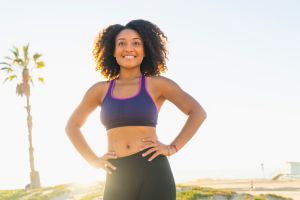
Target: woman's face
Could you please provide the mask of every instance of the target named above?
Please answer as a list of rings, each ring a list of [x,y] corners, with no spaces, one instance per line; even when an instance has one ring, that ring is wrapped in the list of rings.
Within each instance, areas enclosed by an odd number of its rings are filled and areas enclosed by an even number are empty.
[[[142,62],[144,55],[144,49],[143,42],[141,38],[137,32],[131,29],[124,29],[116,36],[115,45],[114,57],[115,57],[117,62],[120,66],[121,67],[128,68],[132,68],[139,67]]]

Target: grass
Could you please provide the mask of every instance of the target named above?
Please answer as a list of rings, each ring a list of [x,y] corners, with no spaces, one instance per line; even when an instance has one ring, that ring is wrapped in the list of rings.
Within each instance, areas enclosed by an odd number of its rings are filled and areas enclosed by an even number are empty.
[[[181,189],[176,193],[176,200],[188,200],[205,199],[213,199],[215,195],[216,196],[224,196],[229,199],[235,194],[236,194],[235,192],[227,190],[223,190],[210,188],[198,187],[192,186],[194,187],[186,186],[180,186]]]
[[[28,190],[28,191],[24,189],[10,190],[0,190],[0,199],[7,200],[5,199],[14,200],[22,199],[39,200],[50,200],[56,197],[70,192],[67,185],[57,185],[59,186],[41,188]]]
[[[198,200],[202,199],[211,200],[215,199],[218,196],[222,196],[228,198],[226,199],[231,199],[233,196],[238,195],[236,192],[228,190],[215,189],[211,188],[200,187],[190,186],[177,185],[178,191],[177,189],[176,200]],[[245,200],[266,200],[270,199],[279,200],[291,200],[293,199],[274,194],[256,195],[256,196],[244,193],[245,194],[239,194],[241,195],[240,199]]]
[[[21,197],[26,195],[26,191],[21,189],[17,190],[4,190],[0,191],[0,199],[20,199]]]
[[[291,200],[293,199],[280,196],[275,194],[271,194],[259,195],[255,196],[248,194],[238,194],[234,191],[217,189],[210,188],[185,185],[181,185],[177,184],[176,200],[197,200],[202,199],[209,200],[213,200],[220,196],[227,197],[225,198],[230,199],[236,195],[241,195],[240,198],[244,200],[266,200],[270,199],[279,200]],[[66,195],[66,199],[70,196],[72,192],[69,184],[64,184],[51,187],[47,187],[38,189],[24,190],[25,189],[9,190],[0,190],[0,200],[17,200],[21,199],[28,200],[51,200],[61,196]],[[76,200],[92,200],[98,197],[103,197],[104,183],[99,183],[95,185],[87,188],[83,193],[81,197]],[[75,189],[75,193],[78,191]]]

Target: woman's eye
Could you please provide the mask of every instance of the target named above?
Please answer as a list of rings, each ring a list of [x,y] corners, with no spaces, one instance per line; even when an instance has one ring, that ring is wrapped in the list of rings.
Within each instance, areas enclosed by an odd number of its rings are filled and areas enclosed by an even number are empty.
[[[140,42],[134,42],[134,46],[140,46]]]
[[[119,41],[118,46],[124,46],[124,42],[120,42]]]

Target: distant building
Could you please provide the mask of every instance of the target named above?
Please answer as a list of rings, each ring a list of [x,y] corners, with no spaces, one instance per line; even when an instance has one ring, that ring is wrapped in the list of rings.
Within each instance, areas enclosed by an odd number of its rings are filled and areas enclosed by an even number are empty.
[[[287,180],[292,179],[300,179],[300,162],[287,162],[287,168],[283,171],[285,172],[281,172],[275,175],[272,179],[273,180],[284,180],[289,179]]]
[[[287,162],[288,166],[288,174],[292,176],[299,176],[300,178],[300,162]]]

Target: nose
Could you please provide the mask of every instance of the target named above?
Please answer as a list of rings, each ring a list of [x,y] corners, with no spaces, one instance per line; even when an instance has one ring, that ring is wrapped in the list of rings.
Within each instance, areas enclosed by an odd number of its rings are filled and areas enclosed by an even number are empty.
[[[133,51],[134,48],[133,47],[131,44],[127,44],[127,46],[126,44],[124,50],[127,51]]]

